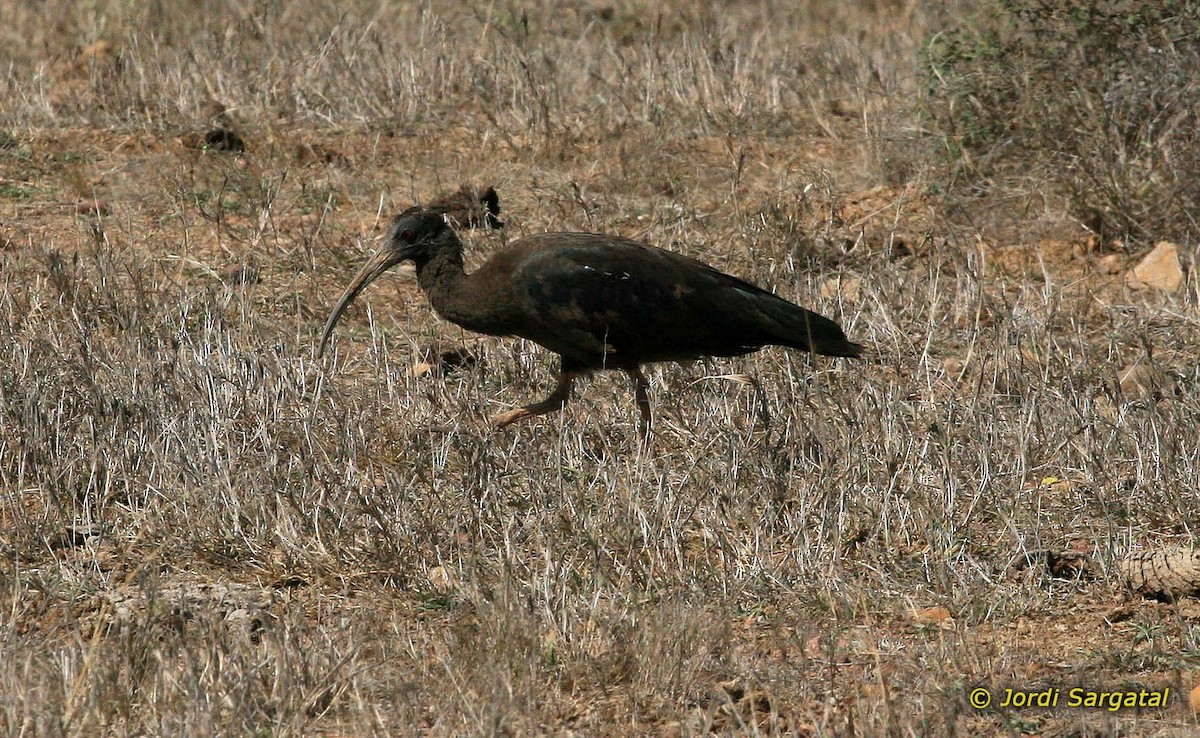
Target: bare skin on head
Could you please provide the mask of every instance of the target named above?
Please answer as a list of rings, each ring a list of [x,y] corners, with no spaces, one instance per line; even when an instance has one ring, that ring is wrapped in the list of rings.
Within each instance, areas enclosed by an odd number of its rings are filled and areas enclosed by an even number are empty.
[[[560,410],[569,401],[575,377],[603,369],[621,369],[632,378],[644,436],[650,432],[651,412],[643,364],[664,361],[688,361],[708,356],[739,356],[772,344],[837,357],[858,357],[862,346],[849,341],[837,323],[693,259],[618,236],[581,233],[549,233],[533,235],[509,243],[474,273],[464,273],[462,243],[440,213],[413,207],[395,218],[380,249],[370,258],[339,299],[325,325],[317,355],[323,354],[338,319],[357,295],[384,272],[403,261],[414,261],[419,284],[440,316],[468,330],[491,335],[524,337],[560,355],[559,377],[554,391],[544,400],[494,416],[491,423],[499,427]]]

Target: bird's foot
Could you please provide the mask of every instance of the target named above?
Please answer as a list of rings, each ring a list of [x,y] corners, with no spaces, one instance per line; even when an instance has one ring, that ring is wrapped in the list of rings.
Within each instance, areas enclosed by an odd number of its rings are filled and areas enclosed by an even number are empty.
[[[496,428],[503,428],[525,419],[536,416],[536,414],[526,407],[522,407],[492,416],[490,420],[491,425]]]
[[[570,396],[572,384],[575,376],[574,372],[562,371],[557,385],[553,393],[544,400],[493,416],[491,420],[494,427],[501,428],[525,419],[556,412],[564,407]]]

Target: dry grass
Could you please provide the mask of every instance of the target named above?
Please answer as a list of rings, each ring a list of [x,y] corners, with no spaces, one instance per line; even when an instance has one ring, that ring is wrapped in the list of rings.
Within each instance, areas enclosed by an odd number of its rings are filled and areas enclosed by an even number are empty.
[[[1115,0],[981,0],[949,13],[943,31],[932,37],[922,57],[929,88],[928,118],[953,172],[945,178],[948,188],[993,194],[1015,180],[1053,200],[1106,242],[1115,239],[1138,245],[1165,238],[1196,242],[1200,232],[1194,213],[1200,205],[1200,163],[1195,131],[1200,127],[1200,90],[1193,71],[1200,61],[1200,4],[1191,0],[1149,4]]]
[[[446,3],[382,8],[361,2],[245,5],[212,1],[166,16],[160,3],[49,3],[45,13],[4,1],[0,168],[0,732],[12,735],[334,735],[413,734],[1184,735],[1195,728],[1181,699],[1200,667],[1196,608],[1125,600],[1108,572],[1128,548],[1193,535],[1199,473],[1196,273],[1175,297],[1128,293],[1059,210],[993,215],[936,199],[916,112],[918,48],[933,29],[914,3],[697,5],[666,0],[579,4]],[[639,448],[632,394],[620,375],[594,377],[563,414],[498,433],[484,427],[488,414],[537,395],[551,382],[547,354],[522,341],[482,339],[479,365],[440,377],[408,372],[428,344],[475,341],[434,316],[404,271],[376,287],[346,316],[328,362],[313,360],[315,337],[331,303],[394,210],[469,179],[498,185],[509,230],[469,236],[473,261],[514,233],[575,229],[620,232],[699,257],[839,319],[870,357],[852,364],[772,349],[744,359],[650,368],[658,424],[651,448]],[[965,695],[976,686],[1172,687],[1165,711],[972,710]],[[211,126],[219,102],[248,146],[244,155],[185,147]],[[1170,391],[1143,397],[1121,393],[1117,369],[1149,362],[1175,380]],[[231,269],[256,269],[262,281],[237,284]],[[915,613],[940,604],[952,619]]]

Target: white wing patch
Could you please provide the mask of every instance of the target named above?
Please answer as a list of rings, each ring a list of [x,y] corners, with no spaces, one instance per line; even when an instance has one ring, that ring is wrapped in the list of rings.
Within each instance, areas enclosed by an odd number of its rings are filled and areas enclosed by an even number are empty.
[[[585,264],[581,269],[592,272],[611,278],[619,280],[627,280],[633,278],[628,272],[621,272],[620,274],[599,270]]]

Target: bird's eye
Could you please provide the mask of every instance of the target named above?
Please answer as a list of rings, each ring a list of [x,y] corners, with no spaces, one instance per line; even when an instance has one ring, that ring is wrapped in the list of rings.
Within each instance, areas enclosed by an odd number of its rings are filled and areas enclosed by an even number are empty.
[[[415,240],[415,232],[410,229],[403,229],[400,234],[401,239],[406,242],[411,243]]]

